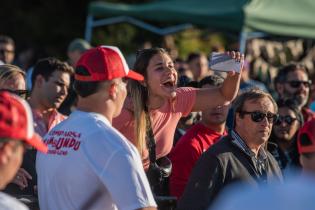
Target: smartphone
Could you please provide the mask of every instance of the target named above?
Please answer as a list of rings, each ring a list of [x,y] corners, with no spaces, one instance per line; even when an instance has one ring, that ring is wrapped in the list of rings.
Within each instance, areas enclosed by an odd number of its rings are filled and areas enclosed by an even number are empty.
[[[239,73],[240,72],[242,63],[241,62],[234,59],[231,56],[224,53],[219,53],[215,52],[213,53],[212,53],[210,58],[209,67],[211,70],[218,71],[223,71],[225,72],[234,71]]]

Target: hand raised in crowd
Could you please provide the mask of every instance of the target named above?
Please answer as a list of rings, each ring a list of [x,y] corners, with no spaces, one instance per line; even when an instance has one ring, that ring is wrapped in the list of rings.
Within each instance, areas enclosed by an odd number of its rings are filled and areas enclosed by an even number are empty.
[[[244,56],[245,58],[244,54],[243,54],[239,52],[231,51],[227,51],[226,54],[230,56],[238,62],[242,63],[241,64],[240,72],[238,73],[241,73],[243,69],[244,65]],[[238,72],[234,71],[230,71],[226,74],[229,76],[233,76]]]
[[[15,177],[12,182],[13,183],[19,186],[21,190],[22,190],[28,186],[28,179],[31,180],[32,178],[32,177],[25,169],[21,168],[20,168],[17,173]]]

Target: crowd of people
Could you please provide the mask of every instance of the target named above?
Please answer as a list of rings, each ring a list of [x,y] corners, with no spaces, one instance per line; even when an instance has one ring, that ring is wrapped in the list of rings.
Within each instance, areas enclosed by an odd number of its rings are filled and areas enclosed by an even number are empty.
[[[138,50],[133,68],[129,68],[124,56],[118,47],[104,45],[94,47],[82,39],[74,39],[68,46],[68,62],[52,57],[41,58],[30,68],[24,69],[14,62],[15,44],[12,38],[0,34],[0,190],[0,209],[29,209],[33,210],[82,209],[170,210],[237,209],[248,209],[257,197],[249,201],[238,195],[261,193],[268,199],[267,190],[272,194],[272,186],[281,186],[285,189],[290,180],[304,180],[305,189],[300,186],[299,190],[315,194],[308,186],[313,186],[315,177],[315,114],[310,108],[310,96],[313,91],[310,72],[306,67],[298,63],[288,63],[279,69],[273,84],[264,84],[250,78],[251,66],[244,55],[236,51],[225,52],[230,58],[241,65],[241,72],[231,69],[226,73],[213,71],[205,54],[193,52],[185,60],[175,59],[163,48],[152,48]],[[235,197],[250,203],[242,206]],[[314,199],[297,205],[315,204]]]

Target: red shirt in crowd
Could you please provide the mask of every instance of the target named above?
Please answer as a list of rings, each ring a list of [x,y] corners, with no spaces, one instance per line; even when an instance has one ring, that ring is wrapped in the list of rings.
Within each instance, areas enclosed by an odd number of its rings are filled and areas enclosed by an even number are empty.
[[[179,140],[175,147],[170,154],[170,158],[172,162],[172,173],[170,177],[170,195],[180,198],[182,194],[189,179],[190,174],[196,162],[202,154],[204,152],[221,138],[222,134],[214,131],[206,127],[203,124],[199,123],[190,128]],[[226,130],[222,135],[227,135]]]
[[[303,107],[301,111],[302,111],[303,116],[304,120],[304,122],[310,121],[310,120],[315,118],[315,113],[310,109],[306,107]]]

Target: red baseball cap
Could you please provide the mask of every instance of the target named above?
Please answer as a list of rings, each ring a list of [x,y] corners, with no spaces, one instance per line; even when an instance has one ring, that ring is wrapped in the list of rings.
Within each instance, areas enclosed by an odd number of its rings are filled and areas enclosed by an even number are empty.
[[[82,81],[100,81],[111,80],[116,78],[120,78],[127,77],[132,79],[141,81],[144,79],[142,75],[130,70],[124,57],[118,48],[113,46],[100,46],[86,51],[80,58],[76,65],[76,68],[82,67],[88,71],[89,75],[78,74],[78,72],[75,73],[75,80]]]
[[[315,119],[312,119],[304,124],[302,128],[301,128],[299,132],[298,137],[297,143],[298,149],[299,154],[307,153],[311,153],[315,152]]]
[[[0,138],[8,138],[14,140],[23,141],[32,146],[43,153],[47,153],[48,148],[43,142],[40,136],[34,132],[33,124],[33,120],[31,110],[29,106],[26,101],[19,97],[11,94],[7,92],[3,91],[4,92],[0,92]]]

